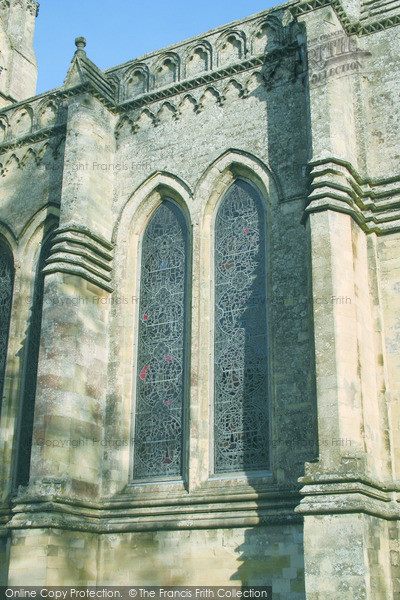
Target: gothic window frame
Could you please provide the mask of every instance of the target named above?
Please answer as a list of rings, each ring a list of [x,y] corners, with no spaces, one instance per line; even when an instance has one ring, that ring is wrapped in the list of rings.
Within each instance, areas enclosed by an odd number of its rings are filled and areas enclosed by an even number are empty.
[[[212,222],[212,236],[210,258],[211,263],[210,268],[211,277],[210,318],[211,327],[210,338],[210,372],[211,376],[210,392],[209,427],[210,432],[209,443],[209,479],[222,479],[249,478],[271,476],[273,472],[273,412],[272,375],[271,366],[272,362],[271,351],[271,325],[269,301],[270,277],[270,252],[269,241],[267,199],[260,187],[245,175],[241,173],[235,175],[219,199],[214,208]],[[216,442],[215,421],[216,381],[216,369],[215,365],[216,355],[216,288],[217,284],[216,261],[217,221],[220,209],[233,187],[241,181],[250,186],[257,195],[259,205],[262,211],[263,218],[264,248],[264,275],[265,299],[266,371],[267,385],[266,383],[268,428],[267,441],[268,465],[254,469],[244,469],[221,471],[217,470],[215,462],[216,455],[215,446]]]
[[[4,255],[9,264],[7,265],[10,269],[10,278],[9,303],[8,314],[7,318],[8,322],[8,328],[4,336],[4,344],[5,352],[3,360],[4,360],[4,364],[0,366],[0,419],[1,415],[4,395],[6,386],[7,368],[9,348],[11,323],[12,319],[12,309],[14,300],[15,288],[15,277],[16,273],[14,255],[7,242],[0,236],[0,253]]]
[[[20,485],[25,486],[29,484],[32,453],[32,446],[38,372],[41,330],[42,325],[44,294],[44,275],[42,271],[49,255],[54,234],[54,228],[43,232],[43,237],[35,254],[31,272],[32,282],[29,300],[29,315],[26,332],[26,339],[22,370],[20,395],[17,422],[17,436],[16,453],[13,474],[13,486],[16,490]],[[26,464],[27,470],[22,469],[21,456],[22,458],[21,445],[26,443],[30,443],[25,449],[25,455],[28,459]],[[30,412],[30,420],[23,434],[22,429],[22,420],[27,408]],[[34,387],[28,384],[34,380]]]
[[[189,414],[190,392],[191,337],[191,301],[192,285],[191,281],[192,267],[192,243],[193,239],[191,222],[189,213],[186,207],[179,197],[171,190],[161,193],[160,199],[149,214],[143,227],[139,238],[136,265],[136,306],[134,320],[132,384],[131,423],[129,462],[129,485],[139,486],[151,483],[157,484],[170,483],[186,483],[187,475],[189,460],[190,430]],[[184,340],[183,349],[184,358],[183,365],[183,391],[181,468],[181,474],[165,475],[151,475],[139,477],[135,475],[135,439],[137,416],[140,352],[140,342],[142,283],[143,249],[146,232],[153,218],[165,201],[174,205],[179,212],[184,230],[186,259],[185,260],[185,275],[186,279],[184,293],[184,331],[183,336]]]

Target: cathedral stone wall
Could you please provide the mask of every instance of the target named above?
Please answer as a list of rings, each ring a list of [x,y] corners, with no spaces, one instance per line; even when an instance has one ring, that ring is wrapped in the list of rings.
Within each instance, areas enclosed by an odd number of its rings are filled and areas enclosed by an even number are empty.
[[[389,238],[378,239],[377,250],[379,258],[381,278],[380,287],[380,300],[384,307],[382,319],[380,325],[387,344],[382,348],[385,355],[383,359],[387,367],[387,375],[385,372],[385,381],[382,387],[382,393],[387,381],[390,398],[390,410],[392,434],[391,439],[391,445],[393,453],[393,474],[397,479],[399,472],[400,453],[398,432],[400,423],[399,412],[400,389],[399,384],[399,365],[398,356],[400,340],[399,335],[399,312],[398,299],[399,279],[399,255],[398,250],[400,241],[399,235],[395,234]]]
[[[304,562],[302,544],[302,527],[297,525],[283,527],[277,526],[243,529],[244,528],[202,531],[152,532],[102,536],[100,554],[100,571],[101,583],[105,585],[117,580],[122,586],[131,581],[146,585],[151,577],[155,585],[190,585],[197,586],[205,584],[204,571],[207,571],[207,585],[219,586],[224,585],[273,585],[276,598],[281,599],[288,597],[295,599],[304,597]],[[179,548],[179,552],[169,552],[172,547]],[[157,573],[153,573],[155,562],[158,566]],[[131,566],[134,559],[135,567]]]
[[[153,531],[117,534],[106,534],[99,537],[79,532],[40,529],[29,532],[28,536],[23,532],[16,532],[13,541],[9,585],[20,585],[21,580],[30,581],[29,585],[93,585],[104,586],[111,585],[210,586],[273,585],[277,600],[290,597],[296,600],[304,597],[304,562],[302,542],[302,527],[298,525],[269,527],[175,531]],[[36,564],[32,565],[31,554],[35,554]]]
[[[12,300],[11,319],[0,312],[8,336],[0,417],[0,582],[12,585],[272,585],[276,600],[393,600],[399,590],[398,504],[400,307],[398,125],[398,7],[324,0],[320,3],[294,1],[102,72],[87,56],[84,38],[76,38],[77,48],[63,85],[50,93],[32,97],[29,90],[12,95],[10,82],[3,91],[4,106],[0,112],[0,257],[13,255],[13,285],[2,275],[2,306]],[[268,395],[268,467],[220,473],[214,466],[215,334],[216,249],[218,209],[238,181],[256,194],[265,223],[266,335]],[[149,317],[140,313],[145,234],[159,207],[170,201],[187,225],[188,300],[186,304],[187,404],[183,419],[182,477],[133,477],[137,381],[146,379],[146,369],[139,370],[140,326]],[[2,1],[4,57],[9,50],[17,10],[26,9],[25,46],[29,54],[37,3]]]

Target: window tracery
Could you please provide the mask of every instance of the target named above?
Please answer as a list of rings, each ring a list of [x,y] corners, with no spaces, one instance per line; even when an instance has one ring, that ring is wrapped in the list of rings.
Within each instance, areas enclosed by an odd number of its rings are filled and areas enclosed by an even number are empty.
[[[268,467],[269,460],[268,451],[269,428],[268,405],[267,324],[266,301],[266,269],[265,218],[260,194],[248,183],[238,179],[227,193],[218,211],[216,222],[215,265],[215,392],[214,412],[215,473],[256,470]]]
[[[9,332],[12,302],[14,278],[14,268],[11,253],[2,245],[0,245],[0,411],[1,409],[2,399],[4,390],[4,386],[6,363]]]
[[[141,272],[141,286],[139,316],[138,351],[134,451],[134,478],[165,477],[183,476],[183,446],[185,430],[184,419],[186,392],[187,299],[188,269],[188,233],[185,219],[180,208],[167,198],[155,212],[148,225],[143,238]]]
[[[42,271],[49,253],[51,240],[49,238],[43,245],[40,253],[35,275],[35,280],[26,344],[22,394],[21,414],[20,418],[18,451],[15,486],[26,485],[29,483],[33,434],[34,417],[36,397],[36,389],[38,370],[43,305],[44,277]]]

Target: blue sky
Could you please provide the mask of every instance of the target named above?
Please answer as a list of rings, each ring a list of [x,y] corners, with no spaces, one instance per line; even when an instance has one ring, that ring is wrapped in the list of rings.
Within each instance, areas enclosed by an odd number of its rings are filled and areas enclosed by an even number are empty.
[[[103,69],[111,67],[151,51],[156,50],[219,26],[264,10],[282,2],[270,0],[203,0],[199,2],[179,0],[149,0],[139,2],[135,0],[40,0],[40,12],[36,23],[35,48],[39,70],[37,93],[44,92],[62,84],[75,49],[74,41],[77,36],[84,36],[87,40],[86,50],[90,59]]]

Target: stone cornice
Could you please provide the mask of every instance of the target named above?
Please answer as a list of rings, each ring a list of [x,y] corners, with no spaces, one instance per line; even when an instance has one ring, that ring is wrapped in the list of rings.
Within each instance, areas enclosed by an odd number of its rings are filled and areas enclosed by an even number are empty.
[[[295,512],[304,516],[312,515],[362,513],[388,520],[400,520],[400,492],[391,492],[371,486],[359,480],[345,482],[321,482],[307,485],[302,488],[301,492],[304,496]]]
[[[354,27],[346,13],[340,1],[341,0],[307,0],[288,8],[293,17],[296,18],[302,15],[330,5],[335,12],[340,22],[348,34],[353,27]],[[356,31],[352,31],[352,33],[356,33]]]
[[[212,498],[186,495],[185,501],[180,497],[166,499],[162,502],[130,501],[126,498],[112,501],[96,503],[80,502],[62,498],[40,499],[28,498],[17,500],[14,505],[12,518],[6,525],[7,529],[54,527],[103,533],[155,530],[219,528],[253,526],[276,523],[300,522],[303,518],[294,511],[300,500],[299,492],[287,492],[259,494],[247,497],[217,496]]]
[[[152,91],[135,99],[125,101],[118,106],[118,112],[123,112],[142,107],[148,104],[174,96],[232,76],[239,73],[250,70],[263,65],[270,60],[271,55],[255,57],[237,64],[204,74],[194,79],[181,81],[164,89]]]
[[[209,84],[264,65],[272,59],[276,60],[277,57],[287,54],[288,49],[294,53],[294,47],[286,47],[266,56],[258,56],[224,68],[204,74],[193,79],[181,81],[162,89],[157,90],[153,90],[138,97],[119,104],[115,101],[112,101],[109,95],[104,95],[101,87],[94,84],[93,80],[87,81],[67,89],[57,91],[57,95],[63,98],[68,98],[87,92],[92,94],[113,113],[119,114],[139,108],[160,100],[166,99]]]
[[[355,34],[359,36],[369,35],[376,32],[381,31],[400,24],[400,13],[374,21],[366,22],[351,22],[351,21],[341,3],[340,0],[308,0],[287,8],[294,18],[295,18],[312,11],[328,6],[332,8],[336,14],[343,28],[348,35]]]
[[[112,279],[112,268],[113,248],[112,244],[88,231],[74,227],[56,229],[48,259],[42,273],[47,274],[60,272],[77,275],[109,292],[113,292]]]
[[[366,22],[358,24],[356,33],[360,36],[367,35],[390,28],[396,26],[400,24],[400,14],[395,14],[377,21]]]
[[[40,129],[18,138],[11,139],[7,141],[0,144],[0,155],[18,148],[40,142],[59,135],[65,135],[66,125],[64,124]]]
[[[78,96],[85,93],[89,93],[98,99],[111,112],[119,114],[139,108],[160,100],[166,99],[213,83],[256,68],[265,66],[270,63],[276,66],[276,62],[288,55],[293,55],[298,48],[298,44],[288,44],[265,55],[260,55],[220,69],[207,72],[193,79],[183,80],[161,89],[156,89],[119,104],[116,97],[112,97],[110,88],[105,89],[104,76],[96,78],[96,69],[89,69],[90,73],[85,80],[70,87],[58,88],[47,95],[63,100]],[[30,142],[30,138],[41,134],[41,130],[17,139],[7,141],[0,145],[0,151]],[[39,97],[34,97],[25,101],[6,107],[0,111],[0,116],[37,101]],[[49,128],[48,132],[56,130],[60,126]],[[39,96],[44,99],[46,95]]]
[[[374,232],[379,235],[400,231],[400,175],[389,179],[376,180],[370,179],[362,179],[352,166],[347,162],[333,157],[329,157],[309,163],[307,170],[310,182],[310,192],[308,198],[308,203],[305,209],[305,218],[309,214],[326,210],[330,210],[350,214],[363,230],[368,233]]]
[[[230,494],[217,490],[210,494],[200,490],[194,493],[180,493],[170,496],[153,495],[141,498],[132,498],[126,493],[112,499],[94,502],[55,495],[19,495],[12,503],[12,509],[4,507],[0,524],[0,535],[13,529],[36,528],[57,528],[98,533],[114,533],[142,531],[245,527],[300,522],[307,515],[364,514],[387,520],[400,520],[400,488],[390,489],[372,484],[356,478],[345,481],[332,479],[307,484],[299,492],[295,490],[246,491]]]

